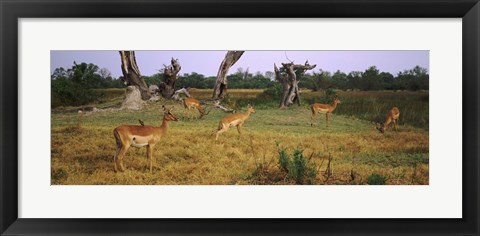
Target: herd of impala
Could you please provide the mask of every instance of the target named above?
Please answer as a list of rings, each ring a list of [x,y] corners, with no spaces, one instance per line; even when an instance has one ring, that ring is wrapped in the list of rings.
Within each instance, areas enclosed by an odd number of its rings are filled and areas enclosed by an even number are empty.
[[[146,147],[146,155],[150,163],[150,172],[152,172],[154,146],[166,135],[169,121],[178,121],[178,118],[172,113],[173,107],[168,109],[162,105],[164,115],[162,124],[159,126],[154,126],[144,125],[141,120],[141,125],[123,125],[114,129],[114,135],[117,146],[116,153],[114,157],[114,164],[115,172],[120,171],[124,172],[123,159],[124,155],[131,146],[138,147]],[[221,119],[217,129],[212,133],[216,135],[216,141],[221,133],[226,132],[231,126],[236,126],[239,134],[241,134],[241,128],[246,120],[251,114],[256,112],[252,105],[249,104],[245,113],[237,113],[228,115]],[[337,105],[341,103],[336,96],[331,104],[325,104],[315,103],[310,106],[311,110],[311,126],[314,126],[314,118],[317,113],[324,113],[326,116],[326,127],[329,127],[329,118],[331,113],[336,109]],[[385,132],[389,125],[393,122],[395,131],[397,131],[397,121],[399,118],[400,112],[397,107],[393,107],[387,112],[386,121],[382,124],[377,123],[376,127],[381,133]],[[194,117],[196,109],[200,114],[200,118],[204,116],[205,112],[199,100],[192,98],[184,98],[183,105]]]

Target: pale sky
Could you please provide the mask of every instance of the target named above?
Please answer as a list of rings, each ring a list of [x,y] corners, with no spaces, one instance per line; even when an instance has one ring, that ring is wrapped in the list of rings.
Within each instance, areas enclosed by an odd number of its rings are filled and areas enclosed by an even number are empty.
[[[246,69],[248,68],[250,73],[260,72],[273,71],[273,63],[278,64],[288,62],[287,57],[296,63],[303,64],[307,59],[311,65],[315,64],[318,66],[313,70],[316,72],[320,69],[332,72],[339,70],[347,74],[352,71],[363,71],[371,66],[375,66],[382,72],[389,72],[395,75],[399,72],[407,69],[411,69],[417,65],[429,70],[429,51],[409,51],[404,50],[400,51],[246,51],[235,65],[230,69],[229,73],[235,73],[239,67]],[[182,67],[180,74],[195,72],[208,76],[216,76],[219,66],[227,51],[135,51],[136,55],[137,64],[142,75],[148,76],[157,73],[159,69],[163,68],[163,64],[169,65],[171,57],[178,58]],[[51,51],[51,74],[57,67],[71,68],[75,60],[77,64],[83,62],[96,64],[100,68],[107,68],[112,74],[116,78],[122,75],[120,56],[118,51],[80,50]]]

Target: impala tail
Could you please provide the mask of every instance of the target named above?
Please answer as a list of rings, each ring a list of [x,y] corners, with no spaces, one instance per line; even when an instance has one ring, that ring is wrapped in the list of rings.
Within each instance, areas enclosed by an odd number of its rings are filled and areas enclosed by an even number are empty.
[[[118,148],[120,148],[122,144],[121,143],[120,135],[119,134],[117,129],[114,129],[114,136],[116,141],[117,147]]]

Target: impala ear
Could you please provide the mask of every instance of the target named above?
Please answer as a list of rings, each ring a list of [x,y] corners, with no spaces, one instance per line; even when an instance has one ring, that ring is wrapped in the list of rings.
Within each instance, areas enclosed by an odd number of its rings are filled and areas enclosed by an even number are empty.
[[[166,111],[166,107],[163,105],[162,104],[162,108],[164,112]]]
[[[173,110],[174,108],[174,106],[172,106],[169,110],[169,112]]]

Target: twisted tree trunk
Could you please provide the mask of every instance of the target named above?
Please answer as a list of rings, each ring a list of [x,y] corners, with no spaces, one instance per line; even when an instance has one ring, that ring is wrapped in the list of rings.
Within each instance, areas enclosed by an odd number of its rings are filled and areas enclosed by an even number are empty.
[[[151,94],[147,85],[142,78],[136,62],[135,55],[135,51],[119,51],[121,58],[121,65],[123,76],[123,81],[126,86],[135,86],[139,89],[141,96],[142,100],[147,100],[151,98]]]
[[[313,69],[317,66],[315,65],[309,65],[307,60],[304,65],[291,63],[282,63],[282,68],[278,69],[275,63],[274,65],[275,77],[277,81],[281,83],[283,88],[283,91],[279,107],[281,108],[285,108],[297,101],[299,105],[301,104],[300,95],[298,85],[299,82],[297,78],[297,74],[303,74],[305,71]]]
[[[175,85],[176,81],[178,78],[178,74],[181,69],[181,67],[177,59],[172,58],[171,61],[171,65],[168,66],[164,65],[163,76],[163,82],[161,82],[159,86],[159,90],[163,97],[167,99],[170,99],[175,93]]]
[[[213,93],[212,99],[215,100],[223,98],[226,95],[227,91],[227,80],[226,76],[230,67],[232,67],[240,58],[243,55],[244,51],[228,51],[226,55],[219,68],[217,75],[216,83],[214,88]]]

